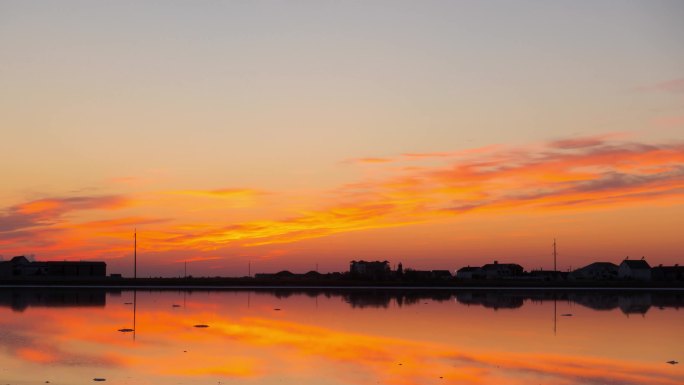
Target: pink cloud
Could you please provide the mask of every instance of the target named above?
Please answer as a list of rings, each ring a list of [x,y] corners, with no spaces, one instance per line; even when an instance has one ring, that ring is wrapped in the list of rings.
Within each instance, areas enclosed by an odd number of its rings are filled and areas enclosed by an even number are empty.
[[[680,93],[684,92],[684,78],[677,78],[654,84],[638,87],[638,90],[645,91],[650,91],[672,93]]]

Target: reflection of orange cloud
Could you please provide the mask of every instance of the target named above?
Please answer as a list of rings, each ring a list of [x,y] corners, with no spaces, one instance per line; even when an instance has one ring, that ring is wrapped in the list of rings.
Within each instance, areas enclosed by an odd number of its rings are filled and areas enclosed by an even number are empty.
[[[258,369],[259,363],[255,360],[249,359],[242,357],[233,357],[221,356],[222,363],[215,366],[207,366],[206,362],[196,363],[192,363],[184,362],[182,366],[178,365],[174,367],[170,367],[164,374],[188,376],[204,376],[209,375],[227,377],[242,377],[240,378],[254,377],[259,375],[264,371]]]
[[[550,381],[562,380],[566,383],[574,383],[578,379],[592,383],[618,382],[622,383],[674,385],[682,380],[660,366],[589,357],[567,356],[547,354],[498,352],[478,353],[462,352],[450,346],[385,337],[371,336],[338,331],[296,323],[258,318],[247,318],[237,322],[215,321],[207,333],[216,338],[223,337],[252,346],[275,347],[285,347],[296,350],[304,355],[366,368],[383,383],[394,384],[422,384],[441,376],[445,381],[464,384],[494,383],[499,384],[524,384],[529,377],[517,375],[521,373],[539,380]]]
[[[117,327],[129,326],[132,308],[110,303],[99,316],[93,317],[93,309],[75,308],[68,311],[33,307],[24,317],[0,317],[0,326],[16,335],[8,340],[10,355],[36,367],[46,364],[99,366],[112,365],[120,372],[132,371],[141,379],[146,375],[152,384],[170,376],[185,377],[214,376],[240,379],[275,376],[282,378],[309,379],[324,373],[333,373],[340,383],[379,383],[397,385],[414,385],[430,383],[520,385],[532,383],[573,385],[615,383],[635,385],[673,385],[682,383],[682,374],[661,362],[654,363],[567,354],[529,352],[526,347],[504,343],[506,332],[491,332],[490,328],[498,322],[485,323],[472,330],[476,336],[483,336],[483,344],[474,349],[460,347],[453,335],[442,342],[424,341],[412,334],[395,337],[348,331],[360,326],[353,316],[343,330],[293,321],[241,315],[254,314],[255,308],[234,307],[236,302],[222,301],[213,296],[189,300],[188,307],[177,311],[169,308],[177,296],[155,293],[152,297],[138,291],[138,341],[133,341],[129,335],[116,332]],[[445,327],[450,320],[435,323],[443,333],[458,333],[463,323]],[[191,325],[205,321],[210,328],[196,329]],[[522,341],[528,335],[518,334],[515,341]],[[294,300],[285,310],[298,308]],[[83,323],[83,316],[91,316],[91,322]],[[375,318],[379,325],[383,318]],[[621,324],[626,330],[632,326]],[[619,346],[611,351],[619,353]],[[371,317],[362,320],[373,322]]]
[[[16,351],[17,356],[24,360],[32,362],[37,363],[43,364],[50,363],[57,361],[57,357],[53,354],[47,352],[43,350],[36,349],[28,347],[24,347],[26,348],[21,348]]]

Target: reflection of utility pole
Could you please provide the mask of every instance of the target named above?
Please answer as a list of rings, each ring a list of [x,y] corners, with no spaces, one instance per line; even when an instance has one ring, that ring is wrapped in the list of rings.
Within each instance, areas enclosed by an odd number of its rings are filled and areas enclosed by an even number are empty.
[[[133,291],[133,317],[133,340],[137,339],[136,338],[136,317],[137,297],[137,291],[135,288]]]
[[[554,336],[556,335],[557,327],[557,300],[555,292],[554,295],[554,332]]]

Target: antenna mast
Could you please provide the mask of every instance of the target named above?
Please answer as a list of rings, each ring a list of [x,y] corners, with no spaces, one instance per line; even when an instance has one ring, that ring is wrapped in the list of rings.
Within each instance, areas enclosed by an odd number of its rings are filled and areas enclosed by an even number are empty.
[[[137,277],[137,229],[138,228],[134,229],[134,279],[138,278]]]
[[[553,248],[554,266],[554,271],[557,271],[557,256],[556,243],[556,239],[554,238]]]

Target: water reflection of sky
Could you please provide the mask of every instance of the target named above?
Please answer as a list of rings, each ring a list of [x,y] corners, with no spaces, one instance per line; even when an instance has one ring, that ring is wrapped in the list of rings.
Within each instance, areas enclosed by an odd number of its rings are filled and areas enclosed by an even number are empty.
[[[99,377],[116,384],[205,384],[230,383],[261,384],[533,384],[683,384],[684,372],[682,365],[669,365],[664,362],[683,358],[684,324],[683,293],[607,293],[598,296],[582,292],[410,292],[406,291],[270,292],[229,291],[161,292],[137,291],[134,302],[133,292],[16,290],[0,289],[0,378],[3,384],[86,384]],[[123,328],[135,328],[135,333],[118,332]],[[195,324],[208,324],[209,328],[195,328]]]

